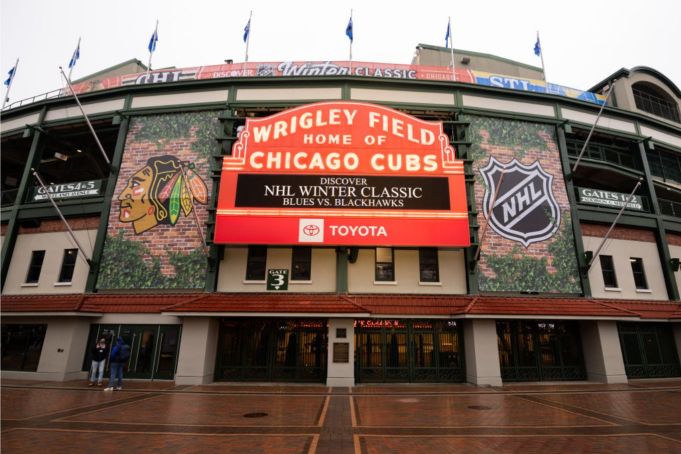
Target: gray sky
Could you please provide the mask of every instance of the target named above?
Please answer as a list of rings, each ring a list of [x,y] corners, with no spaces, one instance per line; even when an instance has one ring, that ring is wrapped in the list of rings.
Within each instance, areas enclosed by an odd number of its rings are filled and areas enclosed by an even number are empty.
[[[649,66],[663,73],[681,87],[681,1],[677,0],[588,0],[574,0],[570,2],[489,0],[461,2],[429,0],[410,2],[393,0],[277,1],[273,0],[233,1],[184,0],[1,0],[1,80],[19,57],[21,62],[9,97],[14,101],[56,89],[62,86],[58,66],[66,68],[80,35],[82,39],[81,57],[74,69],[73,80],[133,58],[148,62],[147,46],[157,18],[160,22],[158,46],[153,58],[153,68],[172,66],[183,67],[217,64],[228,58],[240,63],[244,58],[243,30],[251,9],[253,13],[248,61],[348,60],[349,41],[344,32],[352,7],[354,26],[353,60],[409,64],[418,43],[444,45],[447,19],[451,15],[454,48],[487,53],[538,66],[542,63],[533,53],[536,31],[540,32],[548,81],[573,88],[587,89],[622,67]]]

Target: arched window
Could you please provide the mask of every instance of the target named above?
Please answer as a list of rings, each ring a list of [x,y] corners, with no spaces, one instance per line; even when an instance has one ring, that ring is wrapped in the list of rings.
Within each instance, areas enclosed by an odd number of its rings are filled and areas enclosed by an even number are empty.
[[[658,87],[650,83],[644,82],[639,82],[632,86],[636,107],[641,110],[676,122],[680,122],[679,116],[679,112],[677,104],[668,94]]]

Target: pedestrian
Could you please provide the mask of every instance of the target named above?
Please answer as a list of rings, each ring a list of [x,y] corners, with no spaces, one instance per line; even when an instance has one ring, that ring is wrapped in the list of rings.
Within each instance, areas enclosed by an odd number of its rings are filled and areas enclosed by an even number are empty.
[[[106,349],[107,351],[106,339],[102,336],[93,347],[91,351],[91,359],[92,357],[89,382],[89,386],[94,386],[96,381],[97,386],[102,386],[103,380],[103,376],[106,360]]]
[[[117,340],[116,345],[112,348],[110,356],[110,379],[108,385],[104,390],[105,391],[122,390],[123,369],[130,355],[130,347],[126,344],[120,335]]]

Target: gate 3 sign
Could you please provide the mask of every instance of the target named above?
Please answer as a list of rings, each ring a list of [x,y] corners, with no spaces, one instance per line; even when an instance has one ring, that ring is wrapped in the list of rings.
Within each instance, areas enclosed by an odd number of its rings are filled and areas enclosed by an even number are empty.
[[[447,246],[469,246],[468,217],[462,160],[457,160],[440,123],[424,121],[385,107],[355,102],[330,102],[313,104],[284,111],[269,117],[248,120],[232,150],[232,155],[223,159],[215,235],[215,242],[225,244]]]

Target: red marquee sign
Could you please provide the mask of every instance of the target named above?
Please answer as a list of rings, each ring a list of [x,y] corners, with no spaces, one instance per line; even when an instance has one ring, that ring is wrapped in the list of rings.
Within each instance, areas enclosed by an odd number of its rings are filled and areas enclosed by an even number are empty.
[[[417,246],[464,247],[469,245],[468,214],[462,161],[457,159],[440,123],[424,121],[386,107],[356,102],[324,102],[290,109],[265,118],[249,119],[233,148],[231,156],[224,156],[214,242],[223,244]]]

